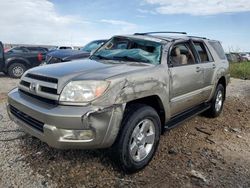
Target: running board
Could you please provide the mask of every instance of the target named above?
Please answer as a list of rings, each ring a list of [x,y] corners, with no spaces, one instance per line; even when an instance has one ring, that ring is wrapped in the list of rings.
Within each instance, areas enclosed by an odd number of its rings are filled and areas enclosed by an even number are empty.
[[[211,107],[211,104],[207,103],[206,103],[199,105],[184,112],[178,115],[177,115],[172,118],[166,123],[164,127],[165,129],[169,130],[176,127],[181,123],[186,120],[191,118],[205,111]]]

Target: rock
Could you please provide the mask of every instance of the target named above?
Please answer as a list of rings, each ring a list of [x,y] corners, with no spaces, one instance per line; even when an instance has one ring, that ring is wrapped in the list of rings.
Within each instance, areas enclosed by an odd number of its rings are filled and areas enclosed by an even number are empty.
[[[232,128],[230,129],[232,132],[239,133],[242,131],[240,129],[236,128]]]
[[[242,112],[242,109],[237,109],[238,112]]]
[[[178,153],[178,151],[174,148],[170,148],[168,151],[169,154],[172,155],[177,155]]]
[[[242,136],[241,135],[237,135],[237,138],[242,138]]]
[[[192,160],[190,158],[187,162],[187,166],[190,168],[192,168],[193,164]]]
[[[207,183],[208,182],[204,175],[197,171],[193,170],[190,172],[191,177],[198,179],[204,182],[205,183]]]

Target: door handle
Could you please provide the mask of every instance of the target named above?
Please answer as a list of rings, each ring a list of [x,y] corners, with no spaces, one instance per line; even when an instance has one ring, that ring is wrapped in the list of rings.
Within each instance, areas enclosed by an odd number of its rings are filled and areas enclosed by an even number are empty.
[[[216,67],[215,63],[214,65],[213,63],[212,68],[215,69]]]
[[[202,71],[202,68],[200,67],[196,67],[196,72],[198,72]]]

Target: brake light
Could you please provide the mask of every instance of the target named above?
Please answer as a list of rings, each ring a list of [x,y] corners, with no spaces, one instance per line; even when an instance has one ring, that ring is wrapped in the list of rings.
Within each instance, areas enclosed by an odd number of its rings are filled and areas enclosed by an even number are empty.
[[[37,57],[39,62],[41,62],[43,59],[43,57],[41,53],[40,54],[39,52]]]

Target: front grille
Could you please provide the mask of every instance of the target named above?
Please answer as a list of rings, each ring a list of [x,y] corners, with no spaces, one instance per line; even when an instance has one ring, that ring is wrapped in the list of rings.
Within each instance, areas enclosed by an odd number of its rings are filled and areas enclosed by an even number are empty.
[[[49,77],[43,75],[39,75],[30,73],[27,73],[22,79],[18,87],[21,92],[25,93],[25,94],[37,99],[50,104],[55,104],[59,99],[59,95],[57,91],[58,84],[58,80],[57,78]]]
[[[42,102],[53,105],[57,105],[58,103],[58,101],[57,100],[53,100],[38,96],[27,92],[21,89],[19,89],[19,93],[20,91],[21,93],[36,99]]]
[[[49,77],[38,75],[28,73],[28,74],[24,76],[26,77],[38,80],[52,83],[56,83],[57,85],[58,81],[56,78],[53,78]]]
[[[10,111],[13,115],[27,124],[37,130],[41,132],[43,132],[44,123],[41,122],[31,117],[24,113],[12,106],[10,106]]]
[[[47,87],[41,86],[41,91],[48,93],[55,94],[57,94],[57,89],[55,89]]]
[[[26,87],[30,87],[30,83],[22,80],[20,83],[22,85]]]

